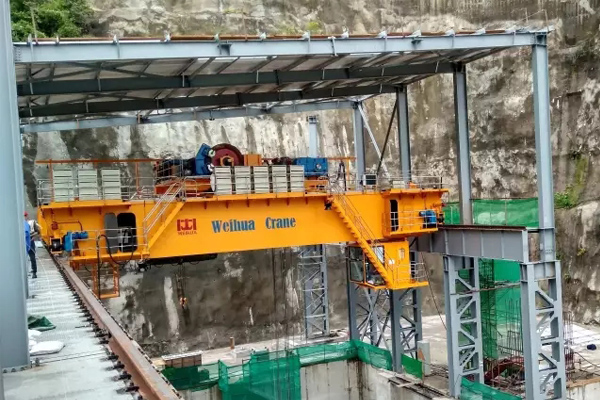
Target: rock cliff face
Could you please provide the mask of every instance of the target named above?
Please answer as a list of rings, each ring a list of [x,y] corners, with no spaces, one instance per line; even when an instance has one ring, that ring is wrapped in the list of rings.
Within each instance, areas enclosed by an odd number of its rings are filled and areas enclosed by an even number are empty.
[[[557,29],[549,38],[555,188],[563,208],[557,211],[558,246],[564,269],[566,304],[581,322],[600,322],[600,277],[596,273],[600,243],[600,200],[599,171],[594,170],[600,158],[600,113],[600,76],[598,69],[600,0],[486,0],[293,0],[109,0],[92,4],[105,31],[125,35],[162,35],[164,31],[189,34],[240,33],[297,33],[307,29],[338,34],[345,26],[353,33],[388,31],[444,31],[451,28],[505,28],[513,25],[540,27],[550,23]],[[187,285],[191,306],[189,315],[184,315],[177,304],[174,283],[176,267],[156,268],[143,275],[126,273],[122,282],[123,297],[107,303],[114,315],[121,319],[139,343],[151,345],[153,354],[226,344],[229,336],[237,336],[238,342],[278,336],[283,328],[298,330],[300,295],[293,268],[272,266],[269,251],[220,256],[217,260],[186,268]],[[506,52],[468,66],[469,108],[473,171],[473,195],[480,198],[535,197],[534,137],[529,49]],[[34,159],[191,156],[202,143],[230,142],[245,151],[262,153],[266,156],[302,156],[308,147],[306,115],[293,114],[284,116],[40,134],[24,136],[24,162],[29,202],[35,203],[34,175],[43,173],[32,168]],[[441,174],[454,184],[455,162],[452,77],[431,78],[411,86],[409,92],[413,161],[413,168]],[[333,111],[318,114],[324,156],[353,155],[351,112]],[[338,249],[331,249],[330,290],[334,327],[345,327],[345,276]],[[392,97],[383,96],[366,104],[370,123],[381,146],[393,103]],[[432,261],[433,289],[441,300],[441,268]],[[398,168],[396,140],[391,142],[386,161],[390,169]],[[369,145],[367,165],[375,165],[375,153]],[[288,326],[285,321],[297,322]]]

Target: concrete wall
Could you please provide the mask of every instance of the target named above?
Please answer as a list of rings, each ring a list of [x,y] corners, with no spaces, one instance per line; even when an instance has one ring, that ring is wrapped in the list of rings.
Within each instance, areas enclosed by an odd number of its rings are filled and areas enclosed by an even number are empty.
[[[575,384],[578,386],[573,386],[568,389],[568,398],[572,400],[593,400],[600,399],[600,380],[596,379],[577,383]]]
[[[179,392],[185,400],[221,400],[222,396],[218,386],[214,386],[207,390],[197,391],[193,392],[188,390]]]
[[[330,363],[321,364],[305,367],[301,369],[301,387],[303,400],[361,400],[361,388],[359,385],[359,374],[360,362],[356,361],[338,361]]]

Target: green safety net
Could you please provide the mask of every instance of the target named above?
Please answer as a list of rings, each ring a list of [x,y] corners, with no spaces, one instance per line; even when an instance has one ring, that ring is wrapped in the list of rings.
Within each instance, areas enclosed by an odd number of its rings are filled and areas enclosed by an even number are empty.
[[[177,390],[203,390],[211,387],[217,385],[219,376],[218,362],[204,365],[178,368],[168,367],[163,370],[162,373]]]
[[[502,260],[480,259],[479,264],[480,285],[482,289],[489,289],[481,291],[481,310],[483,351],[486,365],[493,366],[498,360],[522,353],[522,340],[520,304],[520,268],[517,262]],[[528,199],[480,200],[473,200],[473,224],[537,227],[539,222],[538,215],[538,202],[536,197]],[[483,384],[473,382],[463,379],[461,394],[461,399],[473,400],[486,399],[510,400],[520,398],[499,391]],[[450,203],[444,210],[445,224],[460,224],[460,215],[458,203]]]
[[[417,377],[423,380],[423,368],[422,361],[413,358],[403,354],[402,357],[402,364],[404,372]]]
[[[42,316],[28,315],[28,329],[40,331],[46,331],[51,330],[56,328],[46,317]]]
[[[321,344],[288,350],[268,352],[264,351],[253,353],[248,360],[241,365],[230,366],[222,362],[193,367],[175,368],[164,368],[163,374],[177,390],[190,390],[194,391],[207,389],[218,384],[223,400],[233,399],[264,400],[276,399],[301,400],[300,368],[312,365],[337,361],[354,360],[359,360],[375,367],[390,370],[392,369],[392,357],[389,351],[358,341],[349,341],[335,344]],[[415,367],[414,360],[405,356],[402,361],[408,373],[419,376],[422,367]]]
[[[473,223],[480,225],[497,225],[516,226],[537,227],[539,223],[538,214],[537,198],[530,198],[526,199],[509,199],[493,200],[473,199]],[[447,224],[460,224],[460,213],[458,203],[449,203],[444,209],[444,222]]]
[[[460,399],[463,400],[521,400],[521,397],[502,392],[498,390],[481,383],[469,381],[468,379],[463,378],[461,384],[461,390]]]

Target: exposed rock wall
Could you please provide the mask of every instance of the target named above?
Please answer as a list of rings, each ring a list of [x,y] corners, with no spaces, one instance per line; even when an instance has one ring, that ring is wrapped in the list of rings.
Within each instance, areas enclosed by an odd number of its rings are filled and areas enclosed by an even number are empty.
[[[599,171],[595,169],[600,152],[599,114],[600,84],[598,69],[598,31],[600,0],[426,0],[135,0],[110,0],[93,3],[106,32],[128,35],[161,35],[167,30],[173,33],[293,33],[308,29],[335,34],[347,26],[352,33],[375,32],[385,28],[391,31],[444,31],[450,28],[504,28],[514,25],[540,27],[549,24],[556,26],[549,43],[555,186],[566,208],[557,213],[558,244],[566,276],[565,295],[568,305],[582,322],[600,322],[600,277],[595,273],[600,242]],[[137,340],[143,343],[157,343],[154,353],[182,350],[196,346],[223,345],[231,335],[247,341],[275,335],[284,320],[298,320],[298,291],[291,272],[273,272],[267,251],[239,255],[221,256],[215,261],[186,268],[191,302],[189,321],[176,304],[173,267],[154,269],[144,275],[127,274],[123,279],[124,297],[107,303],[115,315],[122,319]],[[469,118],[472,142],[473,190],[474,197],[526,197],[535,196],[534,135],[529,49],[508,51],[469,66]],[[231,142],[242,149],[270,156],[306,154],[308,130],[304,115],[294,114],[264,118],[240,119],[30,135],[24,136],[24,162],[29,202],[35,203],[34,176],[44,172],[33,168],[33,159],[192,156],[201,143]],[[452,81],[450,76],[431,78],[409,87],[413,168],[439,173],[449,178],[454,189],[455,160]],[[347,111],[318,112],[325,156],[353,155],[351,112]],[[345,326],[345,294],[343,268],[339,259],[330,262],[330,295],[335,327]],[[389,95],[367,102],[369,121],[381,146],[394,101]],[[277,312],[273,290],[280,280],[288,290],[283,302],[296,312]],[[441,270],[434,259],[430,264],[434,289],[441,305]],[[396,140],[391,141],[387,159],[390,169],[398,167]],[[375,165],[375,154],[369,146],[367,165]]]

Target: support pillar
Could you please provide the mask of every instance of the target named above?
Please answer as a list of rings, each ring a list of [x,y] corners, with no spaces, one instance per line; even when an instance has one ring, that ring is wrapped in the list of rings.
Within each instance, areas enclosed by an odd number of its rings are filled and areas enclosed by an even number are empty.
[[[319,141],[317,125],[318,121],[316,116],[310,116],[307,118],[309,125],[309,144],[308,157],[319,157]]]
[[[357,179],[357,182],[359,182],[365,172],[365,153],[364,130],[364,122],[361,115],[360,107],[360,103],[354,103],[353,114],[353,121],[354,143],[355,156],[356,158],[355,163],[355,167]]]
[[[454,92],[455,114],[457,157],[457,168],[459,180],[459,206],[462,224],[471,224],[473,220],[472,216],[471,183],[470,138],[469,140],[467,95],[467,89],[466,68],[462,63],[455,66],[454,77]]]
[[[10,5],[8,1],[3,1],[0,10],[0,34],[2,38],[0,49],[0,94],[0,119],[3,123],[3,144],[0,148],[0,185],[5,188],[0,198],[0,216],[3,222],[3,228],[0,232],[0,252],[2,259],[0,266],[0,277],[4,287],[0,292],[0,358],[4,369],[18,369],[29,365],[29,357],[25,287],[23,271],[26,266],[22,195],[23,183],[20,131],[18,119],[14,61],[11,34]]]
[[[463,378],[468,378],[478,382],[483,382],[483,369],[480,296],[478,291],[479,285],[479,275],[478,260],[471,258],[444,256],[445,307],[446,316],[449,386],[450,395],[459,398],[461,391],[461,382]]]
[[[400,154],[402,179],[406,182],[410,181],[411,167],[411,153],[410,148],[409,125],[408,99],[407,94],[407,88],[404,85],[396,90],[397,105],[398,139]]]
[[[468,378],[477,382],[483,382],[483,359],[479,273],[479,262],[477,258],[444,256],[444,279],[447,337],[449,376],[449,389],[451,396],[459,397],[461,392],[461,382],[463,378]],[[472,209],[471,182],[470,143],[468,124],[467,83],[466,70],[464,64],[456,64],[454,72],[454,87],[455,119],[460,215],[462,224],[469,225],[473,223]]]
[[[326,336],[329,334],[329,317],[328,296],[327,265],[324,245],[317,245],[315,246],[307,246],[302,248],[299,255],[299,263],[301,280],[304,296],[305,336],[308,339]]]
[[[531,400],[554,399],[566,399],[566,379],[563,330],[561,266],[555,255],[555,235],[550,112],[549,75],[546,34],[539,34],[532,49],[533,87],[535,132],[540,240],[540,260],[521,264],[521,304],[526,390],[526,398]]]
[[[411,289],[390,291],[390,306],[392,341],[392,351],[394,370],[398,372],[402,371],[402,355],[406,353],[417,360],[417,342],[422,340],[422,324],[421,291],[420,287]],[[396,90],[397,109],[398,137],[401,165],[401,176],[406,183],[411,180],[411,158],[409,130],[409,121],[407,87],[403,86]],[[410,252],[410,262],[416,262],[417,256],[416,252]]]

